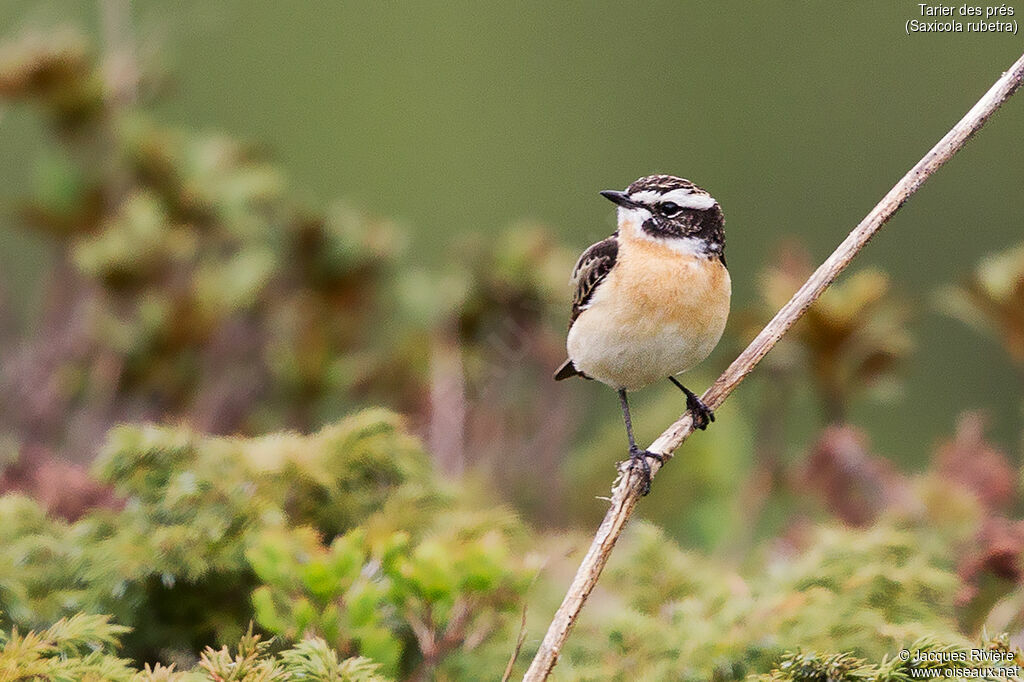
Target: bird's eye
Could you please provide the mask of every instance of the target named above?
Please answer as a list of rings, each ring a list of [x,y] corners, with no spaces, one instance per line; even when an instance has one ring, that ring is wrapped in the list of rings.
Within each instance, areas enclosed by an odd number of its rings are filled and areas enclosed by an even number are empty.
[[[682,210],[680,206],[673,202],[665,202],[660,204],[660,209],[663,214],[667,217],[672,217],[678,214]]]

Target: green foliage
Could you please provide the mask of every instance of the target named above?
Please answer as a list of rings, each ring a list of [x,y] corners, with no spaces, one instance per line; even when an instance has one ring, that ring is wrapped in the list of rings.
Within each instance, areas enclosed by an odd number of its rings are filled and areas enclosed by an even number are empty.
[[[109,613],[125,626],[125,652],[138,660],[181,660],[211,641],[229,641],[241,635],[240,624],[253,617],[260,627],[291,642],[319,635],[328,644],[299,646],[285,662],[333,670],[340,680],[363,669],[355,662],[338,663],[322,646],[349,656],[366,656],[391,675],[414,669],[433,670],[486,643],[518,607],[526,582],[526,564],[519,558],[525,529],[502,510],[478,511],[441,490],[423,452],[393,413],[368,409],[307,437],[288,433],[249,439],[204,436],[184,427],[124,426],[114,429],[95,468],[101,479],[114,487],[125,503],[120,511],[98,510],[73,524],[50,520],[32,500],[17,496],[0,496],[0,536],[7,550],[0,555],[0,605],[9,624],[38,628],[68,612]],[[253,660],[255,679],[273,679],[272,666],[250,640],[243,640],[241,659]],[[207,655],[210,666],[227,654]]]
[[[948,313],[975,328],[1000,340],[1011,359],[1019,365],[1024,365],[1024,243],[985,258],[965,280],[960,286],[947,288],[941,291],[938,298],[940,307]]]
[[[111,624],[107,616],[77,614],[67,619],[62,619],[45,629],[21,635],[16,628],[8,632],[0,632],[0,679],[10,681],[43,679],[58,682],[106,682],[129,681],[133,677],[128,661],[115,656],[120,637],[128,628]]]
[[[944,645],[966,647],[970,644],[958,631],[952,605],[959,582],[948,558],[950,538],[923,524],[892,519],[865,530],[825,526],[815,529],[799,551],[789,550],[784,557],[766,556],[743,571],[678,548],[653,525],[634,526],[610,561],[603,584],[615,593],[616,603],[584,614],[579,625],[584,634],[571,640],[559,668],[565,679],[632,679],[634,674],[646,679],[733,680],[764,669],[789,650],[839,651],[879,660],[920,639],[931,638]]]
[[[282,511],[291,525],[310,525],[329,536],[353,527],[394,497],[409,501],[436,491],[428,461],[418,442],[406,432],[399,417],[382,409],[366,410],[308,436],[280,432],[265,437],[245,439],[202,436],[188,429],[148,426],[115,428],[95,467],[102,481],[112,484],[119,493],[138,503],[138,514],[145,524],[155,524],[189,533],[188,542],[210,544],[203,556],[216,556],[221,540],[266,523],[266,516]],[[224,560],[235,563],[240,557],[234,554]]]
[[[323,680],[333,682],[386,682],[387,678],[379,673],[380,666],[368,658],[360,656],[339,661],[337,653],[326,644],[321,638],[304,639],[293,648],[282,652],[280,657],[285,668],[291,670],[295,679]]]
[[[962,660],[973,646],[958,630],[950,607],[957,582],[948,560],[951,544],[961,533],[891,517],[869,529],[855,530],[823,526],[804,539],[800,548],[777,549],[740,570],[705,556],[681,550],[652,525],[634,525],[608,567],[607,576],[559,661],[558,680],[629,679],[740,680],[752,675],[767,682],[940,679],[953,669],[1014,666],[1019,660]],[[195,668],[179,671],[160,665],[135,673],[116,650],[125,628],[110,625],[106,617],[76,616],[38,633],[6,635],[0,660],[7,669],[30,675],[40,670],[70,671],[64,679],[103,679],[169,680],[430,679],[472,679],[503,666],[516,632],[515,610],[525,577],[508,555],[515,529],[494,516],[468,514],[461,524],[436,517],[437,529],[413,536],[352,530],[325,546],[311,528],[267,530],[246,554],[261,584],[252,595],[258,622],[294,645],[275,654],[272,645],[251,631],[241,636],[235,650],[207,648]],[[1001,637],[980,646],[1020,656]],[[916,654],[905,661],[897,654],[903,647]]]
[[[337,538],[325,549],[310,531],[265,535],[249,554],[251,563],[262,585],[252,595],[256,618],[262,627],[291,639],[312,635],[324,636],[334,647],[344,651],[358,651],[385,664],[392,672],[396,669],[401,656],[402,642],[388,629],[388,588],[372,575],[364,531],[358,530]]]
[[[508,530],[493,522],[493,517],[446,516],[417,542],[402,530],[370,541],[362,528],[338,537],[327,547],[323,547],[312,533],[265,534],[248,555],[262,585],[252,595],[258,624],[291,640],[301,636],[318,635],[342,652],[359,652],[383,664],[385,670],[395,675],[400,667],[420,666],[433,670],[451,651],[472,649],[498,629],[503,616],[515,610],[526,584],[523,569],[512,560]]]
[[[0,605],[8,622],[34,628],[78,610],[113,614],[121,624],[144,625],[126,637],[131,654],[147,657],[174,650],[194,651],[205,641],[233,638],[252,611],[236,592],[257,586],[246,552],[265,534],[309,526],[328,537],[356,526],[387,506],[412,508],[424,515],[439,493],[424,454],[393,414],[371,409],[310,435],[282,434],[256,439],[207,438],[185,428],[121,427],[113,431],[95,470],[124,497],[124,508],[120,512],[98,511],[73,524],[50,520],[36,503],[17,495],[0,498],[0,531],[7,549],[0,557]]]
[[[91,581],[85,570],[95,529],[102,524],[97,518],[71,525],[49,518],[35,501],[17,494],[0,496],[0,543],[4,549],[0,554],[0,617],[7,623],[18,624],[24,628],[42,626],[83,609],[92,610],[92,594],[89,589]]]
[[[309,436],[282,434],[252,439],[209,438],[181,428],[123,427],[115,430],[95,468],[129,503],[116,520],[116,529],[97,540],[97,554],[118,558],[117,566],[103,566],[116,579],[113,600],[101,600],[101,610],[116,614],[121,622],[135,624],[138,616],[152,609],[162,614],[157,623],[138,630],[131,644],[149,652],[175,644],[176,633],[191,631],[203,637],[178,644],[190,650],[211,636],[221,640],[238,635],[237,626],[250,614],[248,605],[234,597],[238,589],[257,584],[246,553],[265,533],[309,525],[327,536],[349,529],[383,507],[388,498],[413,503],[434,491],[426,458],[414,439],[405,434],[394,414],[370,409]],[[220,605],[221,613],[209,613],[209,605]],[[209,619],[196,622],[195,613]]]
[[[306,639],[274,655],[270,643],[250,630],[241,637],[233,654],[226,646],[219,649],[208,648],[202,653],[196,666],[188,671],[176,671],[174,665],[145,665],[142,670],[134,670],[128,661],[116,656],[120,638],[129,628],[111,624],[107,616],[76,615],[67,619],[62,619],[48,628],[22,635],[16,630],[0,632],[0,678],[7,682],[38,680],[57,682],[285,682],[304,680],[317,680],[325,682],[388,682],[379,672],[379,665],[364,656],[342,659],[319,638]]]
[[[1010,649],[1004,637],[982,642],[978,647],[941,644],[928,638],[915,641],[908,646],[906,658],[898,654],[885,656],[877,663],[870,663],[846,653],[822,655],[811,653],[786,653],[773,672],[755,677],[761,682],[906,682],[916,679],[932,680],[945,679],[978,679],[994,681],[1020,678],[1021,653]],[[994,658],[989,658],[980,651],[989,651],[999,654]]]

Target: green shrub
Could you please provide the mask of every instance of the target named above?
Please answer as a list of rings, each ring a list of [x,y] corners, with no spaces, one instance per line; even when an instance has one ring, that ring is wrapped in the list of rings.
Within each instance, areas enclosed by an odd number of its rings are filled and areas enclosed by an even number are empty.
[[[262,585],[252,593],[258,624],[291,640],[301,636],[320,635],[341,652],[364,654],[381,663],[390,674],[416,669],[421,676],[435,669],[448,655],[456,651],[466,652],[481,644],[502,625],[502,618],[517,608],[526,584],[523,567],[512,558],[508,533],[499,526],[478,523],[470,514],[446,518],[417,541],[403,530],[371,542],[363,528],[351,531],[324,547],[311,532],[265,534],[248,555]]]
[[[951,536],[927,523],[891,518],[869,529],[850,529],[825,525],[812,529],[801,550],[790,549],[777,559],[767,554],[743,570],[699,554],[683,551],[654,526],[639,523],[626,534],[607,568],[603,584],[613,595],[612,604],[597,604],[586,611],[558,666],[562,680],[610,679],[734,680],[769,670],[777,661],[787,662],[786,651],[847,652],[860,659],[883,660],[915,642],[929,640],[936,646],[970,648],[970,641],[958,629],[953,603],[960,584],[951,561]]]

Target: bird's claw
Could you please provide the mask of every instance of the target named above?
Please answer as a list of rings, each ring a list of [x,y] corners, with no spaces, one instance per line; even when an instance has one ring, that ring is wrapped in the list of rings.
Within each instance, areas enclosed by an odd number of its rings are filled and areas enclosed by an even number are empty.
[[[687,409],[691,412],[694,428],[705,430],[709,424],[715,421],[715,416],[713,411],[698,397],[694,394],[688,392],[687,399]]]
[[[649,494],[651,486],[651,469],[647,458],[650,457],[662,463],[664,462],[664,456],[658,453],[647,450],[642,450],[636,446],[630,447],[630,467],[635,468],[639,467],[641,471],[641,495],[645,496]]]

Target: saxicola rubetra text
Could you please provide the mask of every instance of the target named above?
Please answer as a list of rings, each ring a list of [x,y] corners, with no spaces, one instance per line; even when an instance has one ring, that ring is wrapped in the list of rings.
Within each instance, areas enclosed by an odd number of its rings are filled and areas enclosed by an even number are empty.
[[[684,393],[696,427],[704,430],[714,418],[713,412],[693,393],[674,377],[706,359],[721,338],[729,312],[731,284],[724,253],[724,217],[718,202],[706,191],[687,180],[669,175],[652,175],[635,180],[625,191],[606,190],[600,193],[618,206],[617,229],[613,235],[587,248],[576,263],[570,283],[575,287],[567,344],[568,358],[554,375],[556,381],[575,376],[601,381],[618,392],[628,437],[631,465],[643,467],[643,495],[650,491],[650,467],[647,456],[662,462],[661,454],[639,449],[634,439],[627,394],[666,377]]]

